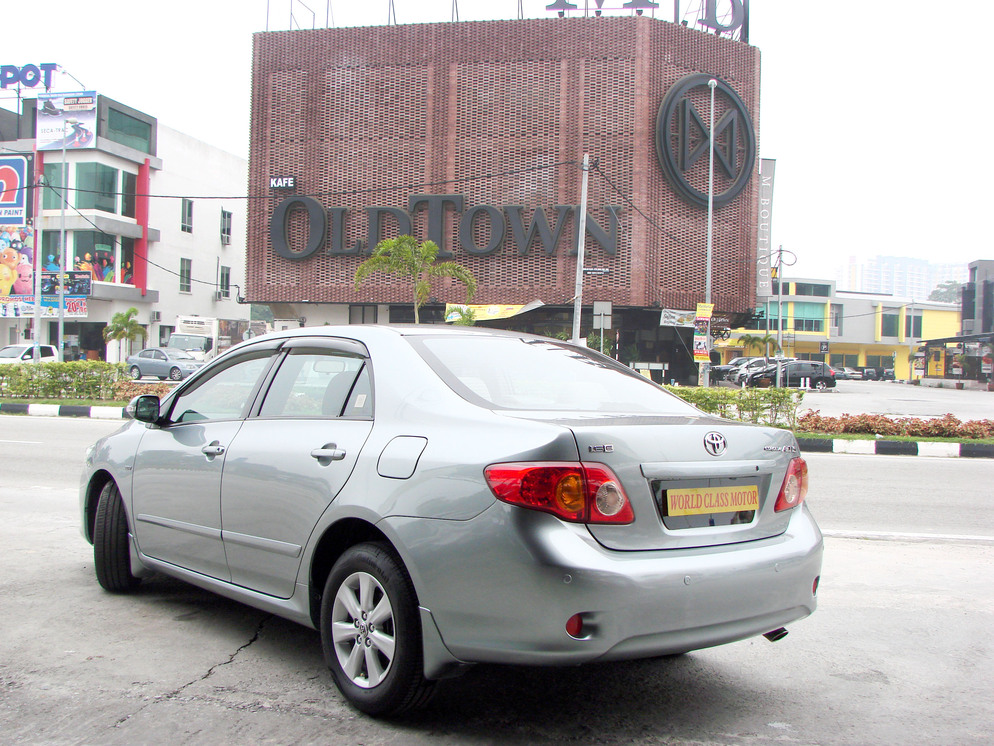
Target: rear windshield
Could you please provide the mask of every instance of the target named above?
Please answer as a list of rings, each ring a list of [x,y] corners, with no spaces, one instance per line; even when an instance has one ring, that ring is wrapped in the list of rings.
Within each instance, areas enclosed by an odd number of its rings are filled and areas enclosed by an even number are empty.
[[[630,369],[591,350],[535,338],[491,337],[470,338],[454,337],[408,337],[412,344],[447,385],[469,401],[489,407],[517,410],[554,410],[608,414],[633,414],[700,415],[697,410]]]

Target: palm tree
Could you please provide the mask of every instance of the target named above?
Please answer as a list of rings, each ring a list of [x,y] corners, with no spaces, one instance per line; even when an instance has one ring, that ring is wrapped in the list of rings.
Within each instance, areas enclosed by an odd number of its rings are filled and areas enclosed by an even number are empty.
[[[775,352],[781,349],[776,340],[776,336],[768,332],[764,335],[742,334],[738,340],[743,346],[747,353],[752,347],[764,353],[764,357],[768,357],[771,345]]]
[[[122,349],[124,339],[130,343],[136,337],[147,338],[147,330],[134,319],[138,312],[137,308],[131,307],[127,311],[114,314],[110,322],[103,330],[103,336],[106,342],[119,341],[119,361],[125,358]]]
[[[378,244],[370,257],[359,265],[355,273],[354,286],[356,291],[373,272],[394,274],[408,281],[413,296],[415,323],[419,323],[419,308],[429,300],[433,281],[442,277],[452,277],[466,287],[466,304],[470,301],[475,292],[477,283],[471,272],[463,266],[451,261],[435,263],[440,248],[433,242],[428,240],[418,244],[415,238],[409,235],[403,235],[396,238],[384,240]]]

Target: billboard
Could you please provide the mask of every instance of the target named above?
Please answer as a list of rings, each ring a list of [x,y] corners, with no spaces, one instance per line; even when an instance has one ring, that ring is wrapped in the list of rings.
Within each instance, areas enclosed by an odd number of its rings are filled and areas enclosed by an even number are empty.
[[[28,187],[31,185],[31,157],[23,155],[0,156],[0,222],[21,225],[25,224],[31,213]]]
[[[94,147],[96,143],[97,94],[91,91],[72,93],[46,93],[38,95],[36,139],[38,150],[84,149]]]

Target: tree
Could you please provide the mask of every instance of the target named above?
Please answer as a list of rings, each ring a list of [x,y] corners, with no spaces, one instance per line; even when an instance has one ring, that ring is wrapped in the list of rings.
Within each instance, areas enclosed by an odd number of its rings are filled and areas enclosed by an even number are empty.
[[[764,356],[769,357],[769,351],[771,346],[775,352],[781,349],[776,340],[776,336],[768,332],[764,335],[760,335],[744,334],[739,337],[738,341],[743,345],[744,351],[748,352],[750,349],[755,348],[764,353]]]
[[[962,284],[958,282],[950,280],[942,283],[935,287],[928,297],[928,300],[933,301],[952,303],[959,303],[962,289]]]
[[[477,283],[471,272],[463,266],[451,261],[435,263],[439,250],[438,246],[430,240],[418,244],[413,236],[403,235],[396,238],[381,241],[368,259],[361,263],[355,272],[354,285],[356,291],[374,271],[397,275],[409,283],[414,303],[415,323],[419,323],[419,310],[429,299],[433,282],[442,277],[451,277],[466,286],[466,304],[470,301],[475,293]]]
[[[119,341],[119,354],[122,341],[126,340],[130,343],[134,338],[140,337],[144,340],[147,336],[147,330],[135,320],[139,310],[132,306],[127,311],[114,314],[110,322],[103,330],[103,336],[106,342]],[[126,355],[120,354],[118,360],[123,360]]]

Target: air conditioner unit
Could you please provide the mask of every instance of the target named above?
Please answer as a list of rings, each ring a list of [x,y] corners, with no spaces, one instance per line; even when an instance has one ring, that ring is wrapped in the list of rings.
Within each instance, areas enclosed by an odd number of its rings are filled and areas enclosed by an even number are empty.
[[[151,312],[151,323],[157,323],[161,322],[161,311],[155,310]]]
[[[221,236],[221,244],[224,245],[230,245],[231,241],[231,239],[230,235],[222,233]]]
[[[225,296],[223,292],[221,291],[215,291],[212,295],[214,301],[216,302],[222,300]]]

